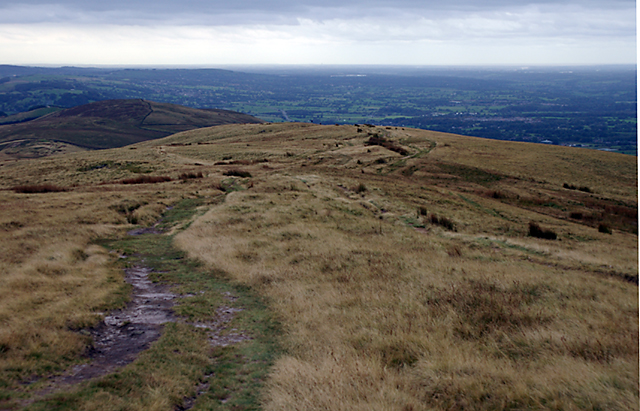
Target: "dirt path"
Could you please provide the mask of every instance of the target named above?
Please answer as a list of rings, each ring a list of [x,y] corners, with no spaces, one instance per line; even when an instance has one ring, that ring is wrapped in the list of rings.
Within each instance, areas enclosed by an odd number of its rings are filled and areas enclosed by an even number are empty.
[[[65,374],[49,379],[49,387],[33,393],[30,400],[23,402],[23,406],[30,404],[50,394],[67,389],[73,385],[108,374],[134,361],[140,353],[149,348],[150,344],[160,338],[164,323],[175,321],[172,308],[177,296],[169,291],[167,286],[154,283],[147,278],[152,269],[142,266],[136,266],[125,270],[125,281],[133,286],[131,300],[125,308],[114,311],[105,317],[104,321],[91,331],[94,343],[86,355],[91,361],[74,367]]]
[[[112,373],[132,362],[155,341],[161,336],[164,324],[179,321],[185,323],[182,319],[175,317],[172,309],[178,296],[170,291],[168,286],[152,282],[148,277],[153,269],[143,266],[135,266],[125,269],[125,281],[132,286],[131,300],[125,308],[113,311],[96,327],[91,332],[94,343],[86,355],[91,361],[74,367],[63,375],[51,378],[47,388],[33,393],[31,399],[21,404],[25,406],[54,393],[68,389],[74,385]],[[215,321],[207,323],[187,323],[198,328],[207,329],[211,346],[225,346],[246,340],[250,338],[241,333],[221,333],[239,310],[222,305],[216,311]],[[131,230],[128,235],[154,234],[159,235],[160,231],[151,231],[147,229]],[[233,301],[238,297],[228,294],[224,297],[229,301]]]
[[[129,267],[124,270],[126,282],[131,285],[130,302],[123,308],[109,312],[98,326],[81,332],[92,334],[93,344],[85,353],[86,362],[44,381],[44,388],[28,392],[29,398],[15,403],[19,408],[33,405],[37,409],[48,409],[62,401],[84,401],[104,389],[94,384],[95,380],[113,374],[122,374],[124,379],[134,385],[156,372],[167,377],[165,365],[177,366],[176,375],[182,372],[185,378],[192,356],[208,356],[195,366],[203,373],[198,376],[188,375],[181,389],[187,394],[182,401],[174,405],[175,410],[189,410],[197,403],[222,405],[222,409],[234,409],[247,401],[258,404],[258,389],[266,378],[276,346],[272,336],[275,331],[274,325],[261,300],[251,295],[246,289],[227,284],[224,280],[201,270],[198,264],[185,258],[183,253],[172,246],[172,238],[166,230],[185,218],[185,211],[194,212],[196,203],[185,200],[178,211],[168,209],[170,224],[128,231],[127,236],[117,240],[104,240],[103,245],[110,249],[124,250]],[[105,382],[110,388],[110,394],[126,401],[129,395],[148,395],[143,392],[132,393],[126,387],[112,386]],[[123,367],[139,359],[145,366],[133,374],[121,373]],[[169,356],[158,364],[155,356],[140,356],[149,349]],[[189,289],[181,294],[174,292],[174,286]],[[177,315],[174,310],[184,313],[196,309],[196,314]],[[205,331],[188,332],[189,327]],[[245,376],[249,374],[256,376],[248,381]],[[197,340],[199,345],[188,345]],[[108,377],[100,381],[112,381]],[[204,304],[206,311],[200,311]],[[234,322],[240,316],[241,322]]]
[[[91,362],[87,364],[76,367],[73,374],[66,377],[62,382],[70,384],[79,382],[104,375],[135,360],[138,354],[148,348],[151,343],[159,338],[162,332],[163,324],[174,320],[172,309],[176,295],[168,291],[167,287],[152,282],[147,278],[152,269],[145,267],[133,267],[125,270],[126,274],[126,281],[133,286],[132,298],[125,309],[115,311],[106,317],[104,322],[92,332],[94,344],[90,353]]]

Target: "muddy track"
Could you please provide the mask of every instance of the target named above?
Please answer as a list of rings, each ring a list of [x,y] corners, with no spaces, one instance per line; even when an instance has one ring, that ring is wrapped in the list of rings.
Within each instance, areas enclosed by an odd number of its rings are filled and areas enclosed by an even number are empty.
[[[169,291],[167,286],[154,283],[147,277],[152,270],[143,266],[136,266],[125,270],[125,279],[132,287],[131,299],[125,308],[113,311],[105,317],[104,321],[90,331],[94,342],[84,355],[90,360],[86,363],[76,366],[64,374],[49,379],[47,388],[33,393],[30,400],[23,403],[24,406],[41,399],[50,394],[67,389],[73,385],[109,374],[132,362],[155,341],[160,337],[165,323],[175,321],[172,308],[177,296]]]
[[[234,330],[229,333],[221,333],[227,329],[227,325],[241,309],[221,305],[217,310],[213,321],[206,323],[191,323],[174,315],[173,307],[178,299],[182,297],[170,292],[170,286],[152,282],[149,278],[152,269],[143,265],[144,259],[141,264],[125,269],[125,281],[132,286],[131,300],[124,308],[110,312],[101,323],[90,331],[94,344],[84,353],[89,362],[74,367],[62,375],[50,378],[46,388],[32,393],[29,400],[22,402],[21,406],[26,406],[51,394],[68,390],[74,385],[110,374],[131,363],[156,340],[162,335],[164,324],[171,322],[187,323],[195,327],[208,330],[209,341],[212,346],[225,346],[250,339],[244,333]],[[132,230],[128,235],[159,235],[160,232],[153,229]],[[195,401],[196,397],[186,398],[181,410],[189,409]],[[204,376],[202,386],[197,393],[202,393],[208,385],[209,376]],[[235,301],[237,297],[227,292],[222,296],[229,302]]]
[[[82,381],[104,375],[135,360],[138,354],[148,348],[151,343],[159,338],[162,332],[163,324],[174,321],[172,309],[176,295],[168,291],[168,287],[151,282],[148,278],[151,268],[136,266],[125,270],[126,280],[133,288],[131,300],[124,309],[115,311],[105,317],[104,322],[94,329],[92,333],[94,343],[88,355],[93,360],[88,364],[83,365],[72,375],[67,378],[72,384],[75,380]]]

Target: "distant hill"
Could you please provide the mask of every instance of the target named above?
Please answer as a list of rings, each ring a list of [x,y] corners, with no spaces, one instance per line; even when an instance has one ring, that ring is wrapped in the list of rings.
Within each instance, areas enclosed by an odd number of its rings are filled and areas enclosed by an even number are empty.
[[[252,116],[226,110],[196,109],[173,104],[152,102],[140,99],[130,100],[107,100],[84,105],[47,114],[32,120],[13,124],[0,125],[0,151],[13,150],[14,155],[9,157],[39,157],[46,154],[29,150],[34,144],[51,143],[61,143],[87,149],[103,149],[120,147],[144,141],[165,137],[174,133],[199,128],[226,124],[247,123],[261,123],[261,120]]]

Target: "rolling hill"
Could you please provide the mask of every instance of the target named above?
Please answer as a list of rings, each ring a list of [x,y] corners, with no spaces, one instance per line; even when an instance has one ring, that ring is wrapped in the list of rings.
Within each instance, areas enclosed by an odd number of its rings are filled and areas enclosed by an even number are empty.
[[[192,130],[119,148],[0,163],[0,332],[0,409],[122,409],[409,410],[582,409],[633,410],[638,408],[638,198],[637,157],[586,149],[489,140],[408,128],[281,123],[275,124],[236,124]],[[116,319],[125,308],[137,309],[130,272],[143,273],[174,303],[171,321],[146,333],[136,318]],[[128,362],[104,365],[109,338],[116,334],[134,340],[155,331],[161,336]],[[83,377],[83,370],[100,368],[107,371]]]
[[[182,131],[203,127],[237,123],[259,123],[263,121],[251,116],[226,110],[215,110],[195,109],[172,104],[135,99],[133,100],[106,100],[41,115],[35,119],[14,124],[0,125],[0,158],[34,157],[80,149],[102,149],[119,147],[147,140],[160,138]]]

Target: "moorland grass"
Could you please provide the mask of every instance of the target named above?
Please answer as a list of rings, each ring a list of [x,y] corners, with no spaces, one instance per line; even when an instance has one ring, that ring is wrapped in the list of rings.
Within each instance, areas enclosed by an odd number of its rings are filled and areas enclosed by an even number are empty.
[[[23,286],[10,289],[22,303],[3,306],[3,332],[31,323],[42,326],[38,314],[56,307],[57,318],[95,318],[99,308],[113,305],[122,284],[109,264],[109,253],[89,240],[125,232],[128,213],[144,217],[146,225],[181,198],[195,202],[165,222],[177,222],[173,245],[186,253],[172,264],[187,266],[185,255],[202,264],[198,269],[224,277],[235,288],[261,297],[256,313],[272,313],[279,322],[283,352],[274,361],[264,389],[251,385],[253,372],[232,361],[249,355],[231,350],[210,355],[187,365],[167,365],[141,356],[141,363],[105,380],[110,388],[80,391],[82,404],[113,404],[116,409],[130,400],[130,409],[169,409],[198,384],[190,376],[161,383],[174,367],[176,376],[215,372],[224,379],[241,376],[229,386],[249,387],[264,410],[364,409],[638,409],[638,310],[637,285],[625,279],[638,273],[637,236],[627,226],[637,225],[637,189],[637,158],[584,150],[484,140],[417,130],[377,130],[401,146],[405,141],[424,155],[400,160],[401,155],[380,145],[366,146],[368,136],[351,126],[320,126],[305,124],[260,124],[198,130],[125,149],[5,165],[0,170],[2,187],[49,183],[74,188],[72,192],[31,195],[3,191],[0,238],[9,251],[2,263],[5,278],[20,275]],[[12,366],[24,367],[21,375],[42,377],[75,362],[85,342],[81,339],[69,355],[55,349],[60,334],[43,342],[43,334],[33,333]],[[98,184],[131,177],[131,172],[116,167],[78,171],[79,167],[104,161],[145,162],[158,174],[177,177],[198,162],[205,178],[146,185]],[[102,285],[103,291],[87,289],[92,299],[75,315],[70,302],[83,292],[59,280],[73,270],[87,277],[89,262],[96,263],[91,286]],[[185,316],[206,316],[212,306],[209,279],[184,279],[192,292],[206,291],[182,309]],[[214,164],[225,159],[241,160],[250,177],[223,176],[228,166]],[[5,397],[29,396],[17,376],[5,377]],[[527,236],[530,220],[557,234],[556,242]],[[212,406],[225,406],[226,394],[216,386],[203,395]],[[455,222],[456,232],[428,222],[430,214]],[[191,338],[177,325],[164,339]],[[28,300],[42,289],[58,290],[44,299]],[[563,189],[566,180],[593,192]],[[612,234],[598,232],[598,223],[612,224]],[[75,335],[59,324],[46,329]],[[160,274],[158,280],[176,282],[183,280]],[[6,371],[8,355],[0,355],[0,363]],[[68,252],[54,253],[63,244],[69,244]],[[38,343],[40,358],[29,355]],[[582,213],[583,219],[570,218],[572,212]],[[42,354],[59,362],[42,361]]]
[[[529,263],[514,247],[503,253],[487,248],[449,252],[456,243],[437,233],[423,234],[408,228],[396,228],[386,219],[380,235],[375,214],[348,213],[343,198],[330,182],[316,183],[303,192],[286,190],[288,177],[255,183],[250,192],[235,192],[177,237],[177,244],[198,259],[225,270],[237,280],[262,290],[286,327],[285,341],[288,355],[278,360],[269,387],[266,409],[432,409],[483,409],[549,406],[568,408],[592,404],[606,408],[623,409],[632,408],[637,336],[635,286],[581,272],[579,267],[569,272]],[[624,395],[603,381],[614,378],[624,387]],[[476,254],[495,256],[488,260],[475,259]],[[603,291],[612,286],[618,291]],[[359,207],[354,197],[352,206]]]
[[[0,383],[4,398],[14,398],[20,382],[38,380],[38,376],[57,372],[80,360],[79,355],[90,341],[76,330],[94,325],[99,320],[101,311],[120,305],[126,297],[121,273],[109,266],[113,257],[103,249],[89,244],[92,238],[113,233],[120,219],[115,212],[100,207],[95,202],[108,200],[103,197],[99,200],[92,193],[51,193],[42,201],[37,195],[11,194],[4,192],[0,203],[3,210],[0,217],[4,229],[0,230],[0,236],[2,281],[0,281],[0,315],[2,326],[0,330],[0,344],[2,351],[0,358]],[[82,207],[82,203],[94,203]]]

